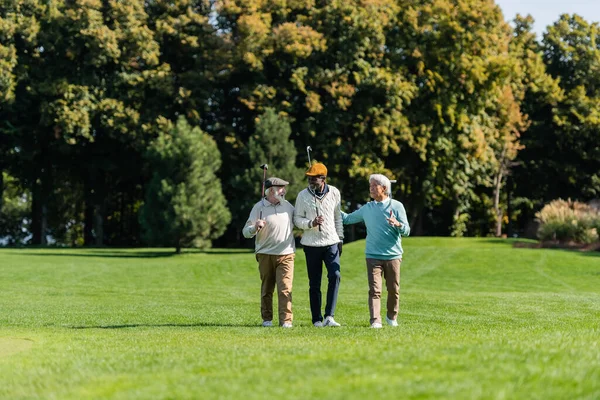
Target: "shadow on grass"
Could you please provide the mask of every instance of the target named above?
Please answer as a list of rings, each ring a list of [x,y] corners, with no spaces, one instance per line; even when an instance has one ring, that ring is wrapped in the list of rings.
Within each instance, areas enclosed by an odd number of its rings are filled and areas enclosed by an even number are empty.
[[[175,251],[170,252],[164,251],[140,251],[114,250],[98,251],[90,250],[88,251],[84,250],[80,252],[73,250],[73,252],[62,252],[62,249],[54,251],[47,249],[43,251],[23,251],[19,253],[23,255],[38,256],[80,257],[103,258],[165,258],[188,254],[222,255],[227,254],[231,255],[253,253],[253,249],[216,249],[212,250],[186,249],[180,254],[175,253]]]
[[[134,324],[112,325],[83,326],[72,326],[68,328],[78,330],[89,329],[120,329],[131,328],[150,327],[154,328],[167,327],[181,327],[185,328],[190,327],[262,327],[258,324],[215,323],[213,322],[198,322],[200,323],[186,324],[177,324],[173,323],[163,324]]]
[[[569,242],[548,241],[542,242],[526,242],[518,241],[513,243],[513,247],[517,248],[546,249],[577,253],[588,256],[596,256],[600,255],[600,242],[597,242],[589,244],[585,244]]]
[[[43,252],[25,252],[19,253],[24,255],[39,256],[48,256],[71,257],[80,257],[103,258],[162,258],[176,256],[175,252],[170,253],[164,252],[137,252],[133,253],[129,252],[96,252],[74,253],[63,253],[47,251]]]
[[[582,255],[588,257],[600,257],[600,251],[596,250],[598,251],[594,251],[579,253]]]

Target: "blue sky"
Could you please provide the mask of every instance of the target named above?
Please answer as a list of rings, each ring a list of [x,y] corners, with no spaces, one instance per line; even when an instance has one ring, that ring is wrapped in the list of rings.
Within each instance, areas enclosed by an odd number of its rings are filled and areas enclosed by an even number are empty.
[[[506,20],[511,21],[517,13],[524,15],[531,14],[535,21],[534,30],[540,39],[542,33],[546,30],[546,26],[552,24],[557,21],[560,15],[564,13],[573,14],[575,13],[581,15],[587,22],[600,22],[600,0],[499,0],[495,0],[502,10]]]

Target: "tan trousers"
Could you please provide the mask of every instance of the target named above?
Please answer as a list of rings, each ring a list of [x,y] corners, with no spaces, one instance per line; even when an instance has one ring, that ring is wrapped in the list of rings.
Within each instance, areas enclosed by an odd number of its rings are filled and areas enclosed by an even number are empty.
[[[284,323],[291,323],[293,319],[292,310],[292,288],[295,254],[283,255],[278,255],[256,254],[256,258],[259,264],[259,269],[261,281],[261,313],[263,321],[273,321],[273,294],[276,284],[277,286],[279,319],[280,326]]]
[[[382,288],[382,277],[385,278],[388,295],[387,296],[387,317],[392,320],[396,319],[399,311],[400,266],[403,259],[387,260],[380,260],[369,258],[366,259],[369,288],[369,300],[370,322],[371,324],[375,322],[381,323],[381,307],[380,303]]]

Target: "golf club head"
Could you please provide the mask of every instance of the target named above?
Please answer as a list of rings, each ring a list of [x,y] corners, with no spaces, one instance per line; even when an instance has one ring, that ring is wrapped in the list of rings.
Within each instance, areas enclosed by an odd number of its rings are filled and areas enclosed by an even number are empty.
[[[268,170],[268,164],[264,164],[259,167],[264,170]]]
[[[307,146],[306,150],[308,151],[312,151],[312,150],[311,146]]]

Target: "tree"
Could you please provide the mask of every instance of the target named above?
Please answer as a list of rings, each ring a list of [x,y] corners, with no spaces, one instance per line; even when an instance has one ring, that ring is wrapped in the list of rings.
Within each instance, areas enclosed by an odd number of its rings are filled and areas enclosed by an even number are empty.
[[[376,165],[381,165],[383,157],[412,142],[412,135],[403,112],[415,92],[415,86],[405,77],[405,69],[399,66],[390,67],[386,36],[397,23],[398,2],[394,0],[370,2],[356,0],[269,2],[235,0],[218,2],[220,27],[232,44],[234,57],[229,75],[229,102],[223,108],[224,126],[236,127],[231,136],[231,146],[239,151],[254,133],[254,118],[270,107],[289,115],[296,149],[302,149],[297,164],[305,159],[304,150],[308,144],[315,150],[315,155],[329,167],[331,179],[353,203],[364,196],[364,182],[349,177],[365,177],[365,164],[369,159]],[[237,164],[248,165],[248,158]]]
[[[268,164],[267,178],[271,176],[276,176],[290,182],[287,191],[286,198],[293,203],[296,196],[304,184],[304,170],[296,167],[295,163],[297,152],[294,143],[290,137],[292,132],[288,118],[282,113],[278,114],[273,108],[267,108],[264,113],[257,117],[255,132],[250,138],[247,146],[244,150],[248,152],[250,161],[243,173],[232,179],[232,189],[231,208],[234,214],[232,228],[239,241],[240,231],[251,208],[261,198],[263,171],[259,167],[263,164]]]
[[[600,195],[600,76],[600,47],[597,34],[599,27],[597,23],[589,23],[578,15],[562,15],[558,21],[549,27],[537,49],[537,53],[543,58],[547,77],[535,73],[534,69],[529,70],[530,79],[528,93],[523,103],[524,110],[529,116],[532,125],[523,136],[522,142],[525,147],[516,160],[521,164],[515,171],[516,195],[530,199],[533,208],[526,216],[533,220],[533,214],[549,201],[559,198],[570,198],[584,201],[596,198]],[[535,45],[529,45],[530,51],[536,51]]]
[[[0,211],[0,241],[10,245],[23,245],[28,234],[28,219],[30,208],[31,197],[29,192],[21,187],[16,179],[5,173],[1,173],[5,187],[0,200],[2,207]]]
[[[418,90],[405,111],[410,127],[412,140],[399,152],[390,155],[385,162],[399,178],[399,187],[403,189],[411,222],[416,234],[424,233],[422,217],[428,214],[447,213],[444,203],[450,203],[453,211],[444,224],[450,226],[448,233],[462,235],[466,231],[472,202],[478,197],[476,192],[480,186],[491,187],[501,151],[511,128],[501,133],[504,123],[500,117],[504,110],[515,110],[509,114],[515,116],[519,113],[512,86],[516,77],[514,71],[515,63],[509,51],[511,29],[504,20],[500,10],[491,0],[415,0],[402,3],[397,28],[389,36],[390,59],[393,64],[407,68]]]
[[[517,15],[514,20],[514,30],[510,45],[510,51],[515,60],[515,69],[517,76],[512,85],[514,95],[520,106],[520,110],[527,122],[526,129],[522,131],[518,142],[513,143],[519,146],[516,156],[501,164],[502,168],[497,171],[514,182],[516,198],[511,200],[507,195],[504,201],[494,194],[494,203],[496,222],[496,235],[501,234],[501,222],[505,218],[499,203],[504,202],[506,210],[506,221],[510,224],[516,219],[513,211],[513,205],[517,205],[522,209],[516,210],[517,215],[521,214],[524,219],[528,217],[532,218],[530,206],[531,200],[539,196],[535,189],[537,182],[530,181],[531,165],[526,161],[532,154],[537,160],[544,158],[545,150],[539,146],[540,140],[549,132],[552,118],[552,109],[562,98],[564,94],[559,85],[559,81],[551,76],[547,71],[540,45],[533,30],[534,19],[530,16],[524,16]],[[505,126],[510,129],[511,123]],[[514,189],[511,183],[509,190]],[[505,114],[506,118],[511,115]],[[509,117],[506,121],[511,122]]]
[[[147,155],[149,164],[154,172],[146,190],[145,202],[140,213],[140,221],[144,230],[144,239],[151,245],[174,246],[178,254],[182,247],[194,246],[199,247],[207,247],[224,232],[232,217],[226,205],[226,200],[222,192],[220,181],[216,178],[216,173],[221,164],[220,154],[214,140],[198,128],[190,126],[182,115],[174,126],[167,120],[161,121],[163,129],[160,135],[152,144]]]

